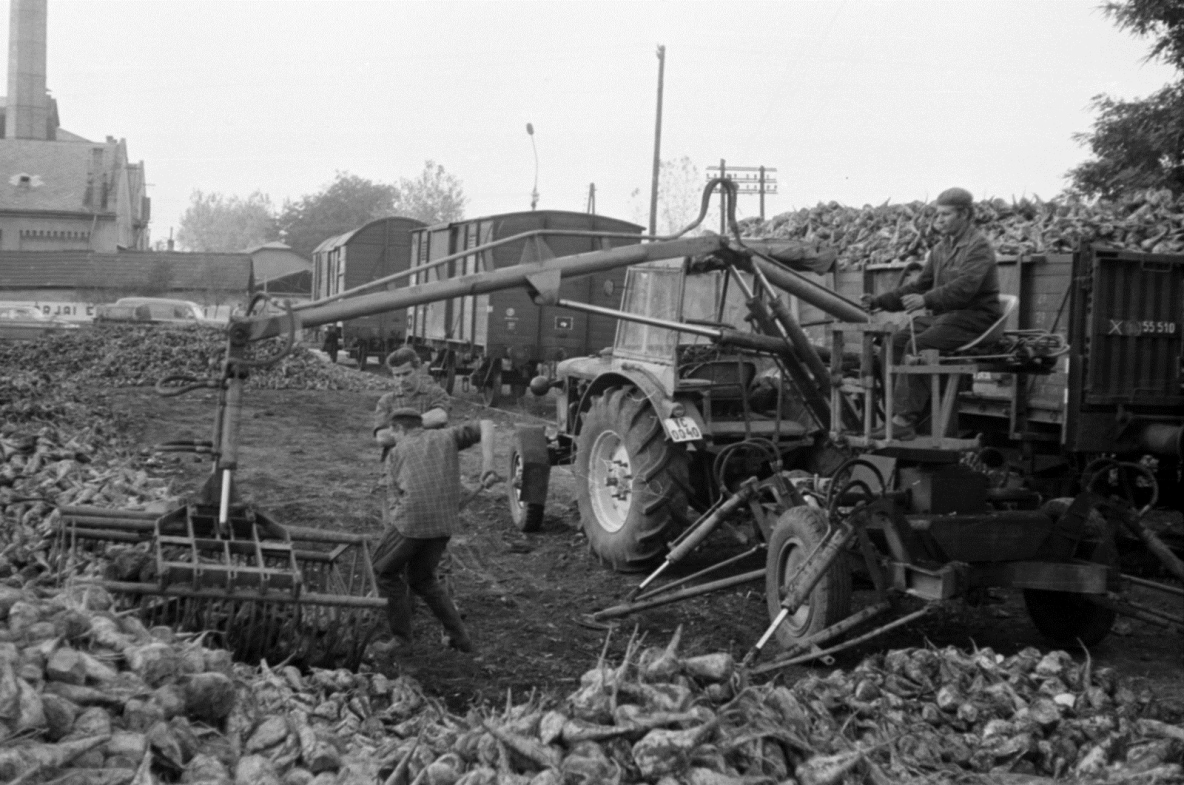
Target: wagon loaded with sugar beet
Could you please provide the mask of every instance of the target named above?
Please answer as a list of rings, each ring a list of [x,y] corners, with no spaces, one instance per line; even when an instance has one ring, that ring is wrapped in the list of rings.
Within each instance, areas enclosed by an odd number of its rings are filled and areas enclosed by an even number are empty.
[[[520,429],[510,460],[510,509],[518,525],[528,531],[542,523],[549,466],[564,462],[574,469],[582,527],[596,556],[619,571],[655,569],[621,604],[590,614],[591,623],[751,581],[765,581],[772,625],[754,649],[753,656],[774,636],[799,656],[891,609],[900,593],[931,600],[980,596],[991,587],[1020,588],[1037,629],[1059,644],[1094,643],[1106,635],[1117,613],[1127,613],[1171,627],[1184,621],[1122,598],[1115,541],[1141,540],[1173,576],[1184,578],[1178,557],[1142,523],[1158,477],[1178,477],[1181,426],[1179,326],[1178,260],[1114,254],[1086,247],[1070,259],[1078,273],[1062,295],[1071,307],[1065,332],[999,323],[972,345],[947,357],[917,357],[894,367],[884,347],[897,324],[874,321],[854,304],[857,291],[842,297],[800,273],[825,267],[826,254],[815,247],[743,241],[738,233],[733,243],[705,254],[629,268],[614,347],[608,351],[559,363],[556,376],[532,382],[534,393],[557,391],[557,426]],[[1016,390],[1030,391],[1069,362],[1070,379],[1093,378],[1092,387],[1071,380],[1065,416],[1092,429],[1089,435],[1022,426],[1024,401],[1010,418],[966,420],[975,430],[958,429],[956,412],[979,404],[961,391],[975,379],[1008,377]],[[1165,324],[1140,358],[1141,391],[1125,399],[1106,394],[1099,385],[1123,351],[1102,335],[1113,314],[1113,299],[1091,297],[1092,281],[1111,281],[1117,263],[1129,288],[1164,287],[1155,297],[1124,299],[1120,322]],[[891,416],[889,391],[898,375],[920,373],[933,383],[934,435],[904,442],[875,432]],[[722,527],[750,523],[749,547],[691,576],[661,585],[656,579]],[[1062,498],[1033,469],[1052,457],[1070,473],[1077,498]],[[851,616],[850,561],[877,589],[874,604]],[[805,303],[827,316],[822,345],[812,344],[793,312]],[[736,573],[734,566],[764,551],[765,568]],[[1115,479],[1137,489],[1134,498],[1115,498]],[[563,307],[609,315],[609,311],[559,299]]]

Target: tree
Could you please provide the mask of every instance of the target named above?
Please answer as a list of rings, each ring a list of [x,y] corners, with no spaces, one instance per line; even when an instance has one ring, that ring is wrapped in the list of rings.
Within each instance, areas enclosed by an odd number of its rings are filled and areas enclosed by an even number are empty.
[[[1184,193],[1184,80],[1178,80],[1144,99],[1122,100],[1103,95],[1095,96],[1093,103],[1098,115],[1091,132],[1075,134],[1074,139],[1089,148],[1094,157],[1068,172],[1072,191],[1087,196],[1115,197],[1127,191],[1147,188],[1168,188],[1177,193]],[[1122,29],[1154,40],[1148,59],[1159,59],[1184,72],[1184,6],[1177,0],[1126,0],[1106,3],[1102,9]]]
[[[1127,192],[1148,188],[1169,188],[1175,193],[1184,193],[1184,82],[1165,87],[1145,99],[1128,101],[1118,100],[1103,95],[1095,98],[1094,105],[1099,115],[1090,134],[1075,134],[1075,140],[1088,145],[1094,157],[1070,171],[1074,190],[1084,195],[1113,198]]]
[[[310,259],[314,249],[327,238],[355,229],[379,217],[393,214],[399,190],[396,186],[376,182],[339,170],[334,181],[317,193],[305,195],[295,202],[286,201],[278,219],[279,230],[285,242],[298,254]]]
[[[659,184],[656,230],[658,235],[669,235],[682,231],[699,216],[703,189],[706,183],[694,162],[686,155],[680,158],[660,161]],[[635,222],[648,227],[649,203],[641,204],[642,189],[635,189],[632,194],[634,205],[633,213]],[[708,216],[695,232],[718,227],[718,211],[717,200],[713,199],[712,208]]]
[[[394,207],[397,214],[431,224],[455,221],[463,218],[466,200],[459,180],[454,176],[446,173],[444,167],[428,159],[421,174],[416,179],[400,178]]]
[[[378,218],[395,215],[415,218],[429,224],[457,220],[463,217],[465,201],[460,181],[445,171],[443,167],[428,159],[422,173],[415,179],[402,178],[398,184],[379,183],[345,172],[337,172],[335,180],[317,193],[305,195],[295,202],[287,201],[277,221],[285,242],[301,255],[311,257],[313,250],[327,238],[350,231]]]
[[[190,251],[207,252],[238,252],[279,238],[274,210],[269,197],[257,191],[244,199],[237,196],[226,197],[219,193],[205,193],[197,189],[191,194],[190,203],[180,220],[177,239],[180,246]]]

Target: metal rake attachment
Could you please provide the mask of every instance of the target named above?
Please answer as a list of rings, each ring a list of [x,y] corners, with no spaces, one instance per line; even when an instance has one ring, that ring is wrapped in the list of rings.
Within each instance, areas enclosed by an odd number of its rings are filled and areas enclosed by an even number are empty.
[[[233,505],[226,525],[219,527],[217,506],[191,504],[163,514],[84,507],[63,507],[58,544],[59,563],[79,563],[96,551],[106,560],[100,584],[115,596],[122,610],[137,608],[145,625],[168,625],[182,630],[212,633],[239,660],[253,663],[263,659],[302,666],[356,668],[387,604],[377,594],[367,539],[360,535],[301,527],[284,527],[244,505]]]

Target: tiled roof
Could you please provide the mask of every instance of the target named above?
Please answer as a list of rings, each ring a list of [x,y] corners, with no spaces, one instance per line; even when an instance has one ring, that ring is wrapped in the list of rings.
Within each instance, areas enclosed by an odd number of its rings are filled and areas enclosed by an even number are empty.
[[[73,288],[101,288],[123,289],[139,287],[150,281],[157,282],[172,290],[191,290],[246,291],[253,285],[253,263],[248,254],[156,252],[96,253],[81,251],[41,252],[9,251],[0,253],[0,289]]]
[[[114,175],[117,143],[94,143],[82,141],[50,141],[23,139],[0,139],[0,209],[28,211],[113,212],[115,199]],[[106,172],[111,190],[106,208],[101,206],[101,175]],[[90,174],[95,149],[102,149],[101,171]],[[93,179],[91,200],[87,203],[88,179]],[[28,175],[28,181],[22,185],[20,175]]]

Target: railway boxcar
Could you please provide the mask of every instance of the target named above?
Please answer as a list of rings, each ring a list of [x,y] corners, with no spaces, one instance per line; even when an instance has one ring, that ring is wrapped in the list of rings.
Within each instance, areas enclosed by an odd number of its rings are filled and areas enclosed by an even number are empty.
[[[505,394],[520,398],[532,378],[562,359],[594,353],[613,343],[616,319],[536,305],[526,291],[508,290],[487,295],[467,296],[407,309],[408,341],[431,352],[433,372],[451,393],[458,377],[480,390],[489,405]],[[426,267],[412,278],[413,285],[550,258],[638,243],[642,226],[594,214],[549,210],[496,215],[421,228],[411,231],[412,267]],[[619,307],[625,273],[622,268],[562,282],[560,297],[612,308]],[[434,266],[427,265],[466,250],[501,242],[495,247]]]
[[[410,262],[412,233],[427,225],[413,218],[393,216],[377,219],[358,228],[326,239],[313,252],[313,299],[318,300],[335,295],[377,279],[407,270]],[[348,321],[341,326],[344,346],[364,368],[368,359],[378,358],[405,340],[406,315],[404,309]],[[407,285],[405,280],[391,284],[389,289]]]

